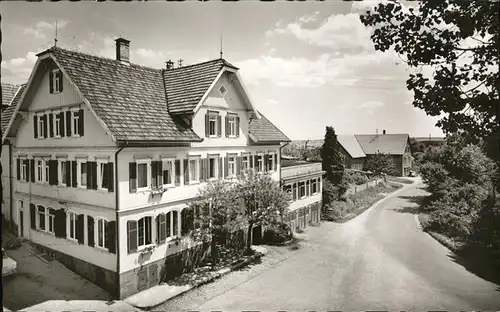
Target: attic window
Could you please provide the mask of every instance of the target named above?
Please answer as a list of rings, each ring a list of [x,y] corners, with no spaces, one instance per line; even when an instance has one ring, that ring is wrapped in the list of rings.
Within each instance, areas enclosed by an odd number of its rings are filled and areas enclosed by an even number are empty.
[[[49,86],[50,92],[51,94],[55,93],[59,93],[63,91],[63,77],[62,73],[59,69],[55,69],[50,72],[49,77]]]
[[[219,89],[219,93],[220,92],[222,96],[225,96],[227,92],[227,90],[224,86],[223,84]]]

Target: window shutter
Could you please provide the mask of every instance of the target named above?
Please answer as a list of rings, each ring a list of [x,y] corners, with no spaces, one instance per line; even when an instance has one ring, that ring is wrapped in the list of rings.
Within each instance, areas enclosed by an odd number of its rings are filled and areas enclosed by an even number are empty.
[[[224,177],[225,179],[228,175],[228,157],[224,157]]]
[[[84,136],[84,110],[82,109],[80,109],[78,113],[79,115],[78,124],[78,128],[79,134],[80,136]]]
[[[95,241],[94,222],[94,218],[91,216],[87,216],[87,223],[88,241],[88,245],[94,247],[95,245]]]
[[[107,243],[104,245],[107,245],[108,251],[111,253],[116,254],[117,237],[116,234],[116,221],[109,221],[111,222],[107,222],[107,227],[106,225],[107,231],[106,235],[107,234],[105,238]]]
[[[91,164],[93,162],[88,161],[87,163],[86,161],[87,167],[87,179],[86,183],[87,185],[87,189],[93,189],[93,185],[92,184],[93,180],[92,176],[93,172]]]
[[[107,168],[108,186],[108,192],[113,192],[114,190],[114,179],[115,181],[114,172],[114,163],[112,162],[108,162],[107,164]]]
[[[270,168],[269,169],[268,163],[269,159],[269,155],[267,154],[265,154],[264,157],[264,171],[267,172],[268,172]]]
[[[49,74],[49,92],[52,94],[54,91],[53,80],[54,82],[54,75],[52,71],[50,71]]]
[[[180,183],[180,173],[181,171],[180,164],[181,166],[180,161],[178,158],[174,163],[175,169],[175,185],[179,185]]]
[[[157,175],[157,161],[152,161],[151,164],[151,186],[153,189],[157,187],[158,186]]]
[[[225,136],[228,137],[229,137],[229,118],[226,114],[225,119]]]
[[[127,224],[127,239],[128,253],[132,253],[137,251],[137,241],[138,237],[137,232],[137,221],[128,221]]]
[[[49,169],[49,185],[57,185],[58,183],[58,161],[56,160],[50,160],[48,161]]]
[[[310,192],[310,181],[308,180],[307,179],[305,187],[306,191],[306,196],[309,196]]]
[[[28,160],[30,161],[30,170],[31,182],[34,183],[35,181],[35,160],[33,159]]]
[[[84,244],[84,215],[82,214],[78,214],[80,215],[77,215],[76,226],[75,233],[79,244]]]
[[[48,121],[49,131],[49,135],[51,138],[54,137],[54,133],[53,122],[54,115],[51,113],[49,114],[48,115]]]
[[[209,137],[209,118],[210,118],[208,113],[206,113],[205,116],[205,136],[208,137]]]
[[[165,242],[166,238],[166,225],[165,214],[159,214],[157,217],[157,239],[159,244],[161,244]]]
[[[36,229],[36,209],[34,204],[30,204],[30,219],[31,229]]]
[[[238,115],[236,118],[236,136],[239,137],[240,131],[239,127],[240,125],[240,118]]]
[[[204,164],[203,168],[204,174],[204,180],[207,180],[209,176],[209,160],[210,159],[207,158],[203,159]]]
[[[205,180],[205,164],[204,160],[206,159],[201,159],[200,157],[199,162],[199,180],[200,182]]]
[[[223,160],[220,156],[218,159],[218,178],[222,178],[223,174]]]
[[[163,183],[163,161],[159,160],[157,166],[157,174],[156,172],[157,178],[157,183],[159,187],[162,187]]]
[[[100,186],[102,187],[104,185],[109,185],[108,168],[108,164],[106,163],[104,164],[103,165],[103,173],[101,179],[102,177],[101,185],[99,185],[97,185],[98,189]],[[100,172],[101,170],[99,164],[97,164],[97,169],[100,174]]]
[[[21,162],[20,164],[21,160],[18,158],[17,157],[17,162],[16,166],[17,178],[18,182],[20,180],[21,172],[20,173],[21,169],[20,171],[21,167]]]
[[[129,189],[130,193],[136,192],[137,190],[137,163],[135,162],[130,162],[129,165]]]
[[[61,71],[58,72],[59,87],[59,91],[62,92],[63,90],[63,75]]]
[[[96,163],[95,161],[91,163],[92,173],[92,185],[94,190],[98,189],[97,188],[97,161]]]
[[[54,233],[56,237],[61,238],[66,238],[66,214],[63,208],[55,211],[54,216]]]
[[[217,115],[217,136],[220,137],[221,137],[221,129],[222,131],[221,127],[222,129],[221,124],[221,116],[219,115]]]
[[[275,153],[274,156],[274,170],[277,171],[278,169],[278,153]]]
[[[60,121],[59,126],[59,130],[61,137],[64,137],[65,135],[65,128],[64,112],[60,112],[57,116],[57,119],[58,117]]]
[[[253,169],[253,159],[254,159],[252,155],[248,155],[249,163],[249,168],[247,169]]]
[[[189,160],[185,159],[183,161],[184,178],[184,183],[185,185],[189,184],[189,174],[188,161]]]
[[[75,161],[71,161],[71,186],[73,187],[77,187],[77,162]],[[68,174],[68,182],[70,176]],[[69,161],[68,162],[69,164]]]
[[[69,111],[66,111],[66,136],[68,136],[68,137],[72,135],[71,126],[72,122],[71,113],[73,112]]]
[[[26,182],[29,182],[30,178],[30,164],[28,159],[24,159],[23,162],[25,164],[26,172]]]
[[[297,185],[295,182],[292,187],[292,195],[293,201],[297,200]]]
[[[34,130],[34,138],[37,139],[38,137],[38,116],[36,115],[33,116]]]
[[[46,114],[42,116],[43,120],[43,124],[44,126],[43,130],[44,134],[44,138],[48,138],[48,115]]]
[[[258,155],[254,155],[254,167],[257,171],[258,167]]]
[[[242,157],[241,156],[237,156],[236,159],[236,175],[239,175],[241,171],[242,159]]]

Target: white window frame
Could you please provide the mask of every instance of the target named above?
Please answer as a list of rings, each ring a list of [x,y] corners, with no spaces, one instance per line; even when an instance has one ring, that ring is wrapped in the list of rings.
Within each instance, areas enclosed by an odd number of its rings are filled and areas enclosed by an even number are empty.
[[[136,160],[136,166],[137,186],[137,192],[143,192],[149,190],[151,187],[151,163],[151,159],[140,159]],[[146,178],[146,186],[144,187],[139,187],[139,165],[143,165],[145,164],[146,165],[146,169],[147,173]]]
[[[232,177],[236,176],[236,162],[237,156],[235,155],[228,155],[227,157],[227,161],[228,167],[227,169],[228,177]],[[231,169],[233,170],[230,170]]]
[[[79,214],[73,211],[69,211],[67,212],[66,225],[66,235],[67,239],[74,241],[77,241],[76,234],[76,223],[78,218],[77,218]],[[73,223],[73,236],[71,236],[71,223]],[[74,217],[74,219],[72,221],[71,218],[72,214]]]
[[[35,157],[34,159],[35,163],[35,167],[34,165],[35,171],[35,182],[39,184],[45,184],[45,159],[42,157]],[[39,162],[40,160],[41,164],[39,166]]]
[[[170,163],[170,175],[171,183],[165,184],[162,182],[163,187],[171,187],[175,185],[175,159],[171,158],[164,158],[166,159],[162,159],[162,179],[164,179],[164,168],[166,168]]]
[[[165,222],[167,226],[167,215],[170,214],[170,220],[169,229],[170,229],[169,233],[166,233],[165,240],[167,242],[175,239],[181,236],[181,224],[182,226],[181,217],[181,212],[177,210],[172,210],[165,213],[164,212],[165,218]],[[174,222],[173,213],[176,212],[177,216],[177,231],[175,234],[174,229]]]
[[[213,181],[211,180],[216,180],[220,178],[219,175],[219,160],[220,156],[216,155],[209,155],[208,158],[208,180]],[[214,175],[212,178],[210,175],[210,161],[213,160],[214,162]]]
[[[208,121],[209,125],[208,124],[209,133],[209,137],[213,138],[214,137],[218,137],[218,122],[217,122],[219,114],[209,112],[209,117]],[[209,131],[211,130],[210,126],[211,122],[214,122],[214,132],[213,134]]]
[[[54,214],[50,214],[50,209],[55,209],[51,207],[46,207],[46,232],[50,234],[55,234],[55,216]],[[49,229],[52,228],[52,231]]]
[[[80,133],[76,133],[78,132],[78,123],[79,119],[78,112],[79,114],[79,109],[72,109],[71,112],[71,136],[74,137],[80,137]]]
[[[237,124],[236,119],[237,121],[237,115],[232,114],[228,114],[228,129],[227,130],[229,134],[229,137],[236,137],[236,128]]]
[[[64,186],[66,187],[71,184],[71,177],[66,176],[66,183],[63,183],[63,178],[62,180],[63,175],[66,171],[65,167],[63,170],[63,164],[67,165],[66,164],[67,159],[62,158],[58,158],[60,159],[57,159],[59,164],[58,167],[58,182],[59,186]],[[71,173],[71,170],[70,171]]]
[[[317,178],[313,178],[315,179],[311,179],[310,182],[311,194],[314,195],[319,193],[318,183]],[[313,186],[313,185],[316,186],[316,191],[314,191]]]
[[[242,158],[242,166],[241,170],[248,170],[250,167],[250,159],[251,155],[250,154],[246,154],[241,156]]]
[[[36,205],[36,229],[39,231],[46,232],[48,228],[47,219],[47,207],[46,207],[42,205]],[[46,228],[42,229],[40,226],[40,221],[42,217],[44,221],[44,227]],[[40,206],[41,207],[45,210],[44,211],[42,214],[39,210]]]
[[[200,182],[199,170],[200,162],[200,157],[198,156],[194,157],[192,156],[188,158],[188,165],[189,183],[191,184],[195,184]],[[191,161],[195,161],[196,163],[195,169],[194,172],[196,179],[192,179],[192,175],[191,174],[193,169],[191,163]]]
[[[85,185],[82,184],[82,178],[81,180],[82,174],[81,170],[82,168],[82,163],[85,163],[86,167],[86,175],[88,175],[89,169],[89,167],[87,163],[88,160],[86,159],[77,159],[77,187],[80,188],[87,188],[87,177],[85,180]]]
[[[45,131],[45,125],[42,118],[45,114],[43,113],[37,113],[37,131],[37,139],[45,139],[44,133]]]
[[[303,199],[307,197],[306,186],[307,188],[306,181],[301,181],[297,183],[298,189],[298,196],[296,196],[300,199]],[[301,189],[303,186],[304,191],[304,195],[302,197],[301,194]],[[302,183],[302,187],[300,184]]]
[[[45,184],[49,184],[49,179],[50,169],[48,163],[48,159],[44,158],[43,159],[43,183]]]
[[[19,180],[25,182],[26,182],[29,180],[28,173],[28,168],[27,168],[29,164],[24,163],[27,159],[27,157],[18,157],[20,164],[20,175]]]
[[[96,218],[95,217],[94,226],[94,246],[99,249],[108,250],[105,246],[106,240],[106,224],[110,221],[105,218],[100,217]],[[99,221],[102,221],[103,228],[102,247],[99,243]]]
[[[260,172],[264,172],[264,164],[265,166],[264,159],[264,154],[257,154],[257,164],[254,164],[254,167],[255,165],[257,169],[256,171],[260,173]]]
[[[100,159],[102,160],[97,159],[96,161],[97,163],[97,189],[99,190],[108,191],[108,188],[104,188],[102,186],[102,182],[103,176],[101,170],[101,165],[109,163],[107,162],[109,161]],[[108,181],[108,186],[109,188],[109,179]],[[110,177],[107,178],[110,179]]]
[[[53,82],[53,94],[59,93],[61,92],[59,83],[58,74],[61,72],[60,69],[55,69],[51,72],[53,73],[53,78],[52,76]]]
[[[269,172],[273,172],[276,171],[275,164],[275,160],[276,154],[274,153],[269,153],[268,156],[268,163],[267,165],[271,164],[271,166],[268,166],[268,170]]]
[[[54,138],[61,138],[60,127],[61,120],[58,118],[58,114],[62,111],[52,111],[53,117],[53,124],[54,134]]]
[[[149,246],[155,245],[155,236],[156,230],[155,225],[156,227],[155,217],[150,215],[147,215],[142,217],[137,220],[137,250],[140,251],[148,247]],[[151,218],[151,227],[150,231],[151,235],[150,239],[151,243],[147,244],[140,245],[139,238],[140,230],[139,223],[141,219],[145,219],[146,218]],[[145,236],[146,232],[145,227],[144,228],[144,242],[146,242],[146,238]]]

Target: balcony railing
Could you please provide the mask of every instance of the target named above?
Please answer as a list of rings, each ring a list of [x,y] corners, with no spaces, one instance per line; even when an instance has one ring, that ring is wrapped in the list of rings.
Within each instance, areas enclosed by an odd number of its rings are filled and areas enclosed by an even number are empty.
[[[321,173],[322,171],[322,164],[320,163],[308,163],[310,164],[305,164],[301,165],[293,166],[282,168],[281,177],[283,179],[304,175],[316,173]]]

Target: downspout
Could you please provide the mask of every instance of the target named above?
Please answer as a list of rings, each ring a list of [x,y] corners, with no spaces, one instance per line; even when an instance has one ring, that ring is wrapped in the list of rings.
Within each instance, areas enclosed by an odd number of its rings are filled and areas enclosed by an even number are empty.
[[[13,152],[12,147],[12,143],[9,139],[8,143],[9,149],[9,182],[10,206],[10,221],[11,229],[10,229],[12,232],[13,220],[14,222],[13,209],[13,187],[12,189],[13,183],[13,176],[12,171],[13,173],[12,164],[12,154]]]
[[[120,282],[120,238],[119,213],[118,215],[119,209],[119,198],[118,167],[118,154],[124,149],[124,145],[115,152],[115,157],[114,161],[115,165],[115,202],[116,224],[116,246],[117,268],[117,295],[120,299],[120,287],[121,289]]]

